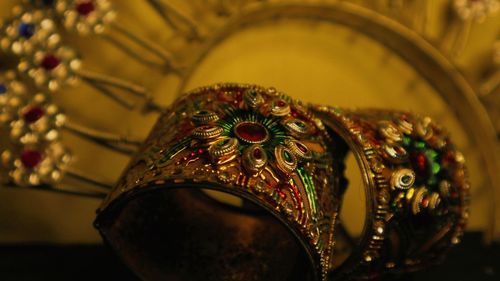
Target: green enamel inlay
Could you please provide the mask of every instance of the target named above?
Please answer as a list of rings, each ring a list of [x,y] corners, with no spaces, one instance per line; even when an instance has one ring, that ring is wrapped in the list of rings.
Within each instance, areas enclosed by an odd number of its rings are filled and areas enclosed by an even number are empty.
[[[407,136],[403,137],[403,145],[405,146],[409,146],[411,143],[411,138]]]
[[[191,137],[187,137],[177,142],[167,151],[158,159],[158,163],[160,166],[165,163],[169,161],[172,157],[181,151],[188,147],[188,146],[191,141]]]
[[[221,141],[216,145],[219,147],[223,147],[229,143],[230,139],[225,139]]]
[[[430,150],[426,150],[425,155],[430,159],[435,159],[438,155],[438,153],[434,150],[428,149]]]
[[[435,162],[433,162],[431,166],[432,172],[434,174],[440,173],[439,172],[441,168],[439,164]]]
[[[401,178],[401,179],[404,184],[406,184],[410,182],[412,177],[408,175],[406,175]]]
[[[318,200],[314,183],[313,179],[311,175],[305,171],[304,167],[299,167],[297,170],[298,175],[302,182],[305,187],[308,199],[313,215],[317,215],[318,201]]]
[[[292,157],[288,151],[286,150],[284,150],[283,153],[283,157],[286,162],[291,163],[292,163]]]
[[[301,121],[296,121],[295,124],[301,128],[305,128],[306,125]]]
[[[426,146],[425,142],[419,141],[415,143],[415,147],[419,149],[424,149]]]
[[[247,92],[250,96],[255,97],[256,97],[258,93],[257,92],[256,90],[252,89],[250,90],[247,91]]]

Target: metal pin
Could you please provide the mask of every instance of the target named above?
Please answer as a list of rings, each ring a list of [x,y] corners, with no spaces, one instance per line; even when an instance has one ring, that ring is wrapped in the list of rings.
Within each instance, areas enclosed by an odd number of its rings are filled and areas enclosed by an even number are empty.
[[[118,135],[100,131],[79,125],[73,123],[67,122],[63,128],[72,133],[79,136],[91,141],[95,143],[123,154],[130,155],[134,154],[142,143],[142,141],[138,140],[134,140],[129,138]]]
[[[198,40],[202,38],[201,37],[198,29],[194,21],[176,9],[164,0],[148,0],[148,3],[157,11],[167,24],[176,30],[183,31],[183,29],[178,22],[184,25],[187,30],[187,37],[190,39],[194,39]]]
[[[131,102],[120,96],[109,88],[110,87],[122,90],[131,95],[141,99],[145,102],[142,107],[142,111],[145,113],[154,112],[160,112],[164,109],[162,106],[155,103],[151,97],[148,90],[140,85],[132,83],[122,79],[115,77],[82,70],[78,70],[77,73],[82,80],[98,90],[103,94],[111,98],[120,105],[132,111],[136,106]]]

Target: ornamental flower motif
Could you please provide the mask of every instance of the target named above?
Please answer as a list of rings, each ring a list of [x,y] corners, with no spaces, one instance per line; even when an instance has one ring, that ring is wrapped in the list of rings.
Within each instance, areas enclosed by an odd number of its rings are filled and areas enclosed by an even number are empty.
[[[62,25],[67,29],[71,31],[76,31],[80,34],[85,35],[85,34],[94,33],[98,34],[103,32],[106,26],[114,20],[116,16],[116,13],[113,9],[111,3],[107,0],[57,0],[55,4],[55,10],[62,18]]]
[[[38,93],[34,95],[29,95],[25,86],[20,82],[16,80],[7,80],[7,82],[0,80],[0,88],[4,89],[4,92],[0,98],[0,124],[9,132],[10,136],[14,143],[23,144],[34,144],[42,142],[48,142],[56,140],[59,136],[59,128],[64,124],[65,116],[59,112],[57,107],[49,102],[48,96],[42,93]]]
[[[243,107],[227,104],[221,105],[219,113],[207,110],[196,111],[192,117],[192,122],[199,126],[193,130],[192,136],[199,141],[207,146],[212,162],[219,165],[233,160],[238,154],[242,153],[242,164],[246,172],[251,175],[257,174],[268,165],[273,165],[286,176],[292,174],[300,161],[311,158],[312,153],[306,145],[299,140],[312,133],[312,126],[307,122],[295,117],[291,113],[291,107],[286,97],[276,97],[270,105],[264,103],[263,95],[252,89],[248,89],[243,96]]]
[[[382,150],[382,154],[389,163],[400,164],[405,164],[406,167],[398,169],[391,175],[390,184],[393,190],[399,190],[401,196],[394,199],[391,206],[395,210],[403,207],[405,197],[408,201],[408,206],[411,212],[416,215],[424,211],[440,215],[442,201],[448,202],[458,200],[458,194],[457,187],[452,184],[453,176],[448,172],[461,165],[463,158],[460,154],[450,147],[447,140],[440,137],[442,135],[439,128],[432,124],[429,117],[409,121],[404,113],[398,119],[393,122],[382,122],[378,124],[378,135],[374,137],[373,143]]]
[[[487,16],[492,15],[498,11],[500,7],[500,3],[496,0],[456,0],[452,3],[454,8],[459,17],[463,20],[471,20],[479,22],[485,19]]]
[[[0,167],[3,175],[1,179],[5,182],[11,182],[19,186],[34,186],[42,184],[50,184],[55,183],[61,180],[63,173],[71,159],[70,155],[63,145],[57,141],[46,145],[29,145],[18,148],[3,151],[0,156],[1,158]]]
[[[26,58],[22,58],[18,66],[18,69],[21,73],[26,74],[32,79],[38,87],[42,87],[52,91],[59,89],[62,85],[74,83],[77,79],[77,75],[75,72],[81,68],[81,62],[74,50],[64,46],[61,46],[52,51],[45,51],[39,50],[34,53],[33,56]]]
[[[50,52],[56,49],[60,44],[61,40],[61,36],[57,33],[55,24],[52,19],[48,18],[42,10],[25,11],[22,7],[18,6],[14,10],[14,18],[2,26],[0,26],[0,48],[7,53],[12,53],[19,56],[31,55],[38,50],[43,50]]]

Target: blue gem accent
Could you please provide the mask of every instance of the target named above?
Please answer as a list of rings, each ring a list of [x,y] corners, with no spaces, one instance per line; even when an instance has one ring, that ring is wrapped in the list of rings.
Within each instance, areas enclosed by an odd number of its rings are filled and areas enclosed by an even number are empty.
[[[19,35],[23,37],[28,38],[32,37],[35,32],[35,27],[33,24],[25,23],[21,23],[18,28]]]
[[[0,95],[5,94],[7,92],[7,88],[4,84],[0,84]]]

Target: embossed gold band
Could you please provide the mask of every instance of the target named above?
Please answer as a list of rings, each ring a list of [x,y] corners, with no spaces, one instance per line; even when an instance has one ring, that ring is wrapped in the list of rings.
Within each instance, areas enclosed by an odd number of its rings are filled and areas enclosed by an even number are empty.
[[[196,90],[179,99],[161,117],[139,154],[129,165],[116,188],[112,191],[99,210],[96,226],[104,238],[134,271],[144,279],[179,280],[326,280],[331,267],[334,239],[334,230],[340,203],[339,196],[345,187],[342,178],[345,146],[335,146],[320,120],[299,102],[273,89],[247,85],[222,84]],[[208,188],[243,198],[245,203],[237,208],[230,208],[207,195]]]
[[[377,110],[345,110],[333,107],[305,106],[272,88],[233,84],[223,84],[196,90],[177,100],[169,110],[163,114],[138,155],[130,164],[119,183],[100,207],[96,224],[104,238],[134,271],[144,279],[191,280],[319,280],[351,278],[372,278],[384,273],[398,273],[416,270],[438,261],[451,246],[459,241],[468,215],[468,186],[462,155],[456,151],[443,130],[428,118],[420,118],[404,112]],[[335,242],[343,239],[335,228],[346,183],[343,176],[345,156],[349,149],[354,153],[361,168],[365,184],[367,211],[363,233],[347,259],[336,268]],[[240,206],[231,206],[209,195],[208,189],[238,196],[244,201]]]
[[[363,231],[349,258],[339,267],[333,271],[332,277],[337,280],[345,277],[363,279],[373,278],[385,273],[398,273],[414,271],[440,261],[452,244],[458,243],[463,232],[468,215],[469,186],[462,154],[456,151],[443,129],[434,123],[427,117],[421,118],[409,113],[385,110],[349,110],[333,107],[316,106],[313,110],[329,129],[336,146],[347,144],[355,156],[362,171],[365,188],[367,212]]]

